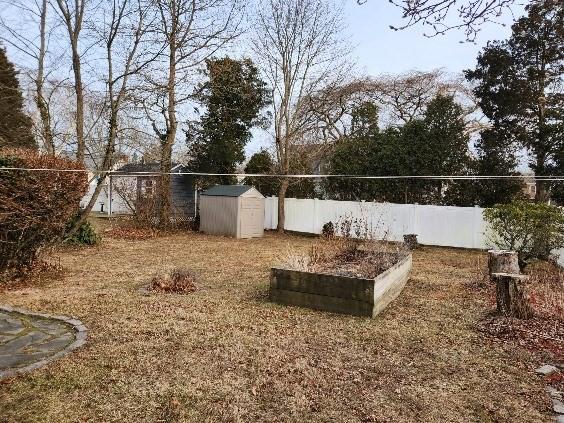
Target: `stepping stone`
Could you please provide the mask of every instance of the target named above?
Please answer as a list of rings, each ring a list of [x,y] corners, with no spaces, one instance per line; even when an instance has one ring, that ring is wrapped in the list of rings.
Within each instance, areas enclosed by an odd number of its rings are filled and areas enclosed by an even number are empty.
[[[18,353],[22,349],[31,345],[35,345],[49,339],[51,336],[42,332],[36,331],[31,331],[8,342],[0,346],[0,354]]]
[[[37,319],[33,321],[33,326],[38,329],[46,333],[53,335],[59,335],[64,334],[69,332],[69,325],[59,321],[51,321],[44,319]]]
[[[85,343],[86,329],[80,321],[62,316],[56,317],[44,314],[30,313],[0,307],[0,379],[7,375],[11,375],[15,372],[28,371],[44,365],[61,352],[65,353]]]
[[[540,367],[535,370],[536,373],[541,375],[546,376],[550,375],[556,372],[558,372],[558,368],[552,365],[549,365],[547,364]]]
[[[15,335],[19,333],[25,329],[25,325],[23,323],[20,319],[14,318],[4,313],[0,313],[0,334],[7,335],[11,335],[9,334]]]
[[[564,403],[561,402],[561,401],[554,399],[553,400],[553,409],[555,413],[564,415]]]
[[[43,343],[32,346],[36,351],[47,352],[52,352],[54,353],[62,350],[72,342],[74,341],[75,337],[71,334],[66,334],[58,337]]]

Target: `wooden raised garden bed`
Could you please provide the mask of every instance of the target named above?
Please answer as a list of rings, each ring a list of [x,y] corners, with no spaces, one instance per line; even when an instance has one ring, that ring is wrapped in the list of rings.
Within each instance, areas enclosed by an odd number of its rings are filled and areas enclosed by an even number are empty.
[[[412,265],[412,256],[410,254],[373,279],[351,277],[276,268],[271,269],[270,300],[282,304],[306,307],[331,312],[373,317],[380,313],[384,308],[400,294],[409,278]]]

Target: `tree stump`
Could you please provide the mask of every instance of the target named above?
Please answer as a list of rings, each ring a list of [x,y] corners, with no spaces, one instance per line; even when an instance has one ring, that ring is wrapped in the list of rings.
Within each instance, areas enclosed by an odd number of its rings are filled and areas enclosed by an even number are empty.
[[[403,236],[404,242],[408,248],[410,250],[414,250],[418,248],[418,245],[417,234],[406,234],[404,235]]]
[[[532,313],[525,294],[525,284],[528,278],[524,275],[503,273],[494,273],[490,275],[492,280],[496,285],[496,300],[498,313],[503,315],[525,319],[530,317]]]
[[[504,250],[488,250],[488,265],[490,280],[493,273],[520,274],[520,270],[518,260],[518,253],[514,251]]]

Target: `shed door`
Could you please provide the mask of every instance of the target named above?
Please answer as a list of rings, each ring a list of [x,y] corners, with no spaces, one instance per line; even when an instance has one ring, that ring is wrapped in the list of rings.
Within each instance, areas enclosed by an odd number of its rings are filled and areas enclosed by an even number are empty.
[[[262,236],[264,228],[264,217],[263,200],[258,198],[242,198],[240,222],[241,225],[241,229],[240,233],[242,238]]]

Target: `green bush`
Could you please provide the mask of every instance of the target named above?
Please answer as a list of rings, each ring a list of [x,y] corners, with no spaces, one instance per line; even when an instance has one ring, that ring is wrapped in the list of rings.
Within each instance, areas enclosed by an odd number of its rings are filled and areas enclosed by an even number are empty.
[[[508,204],[499,204],[484,211],[484,217],[489,226],[488,240],[497,248],[518,251],[521,267],[534,259],[548,260],[552,250],[564,247],[564,213],[557,207],[542,203],[531,203],[523,201],[516,201]]]
[[[91,246],[96,244],[100,241],[100,237],[96,232],[93,226],[88,221],[84,221],[79,228],[74,234],[69,237],[65,238],[64,242],[68,244],[79,245],[86,245]],[[78,218],[78,214],[67,224],[67,231],[72,227],[74,223]]]

